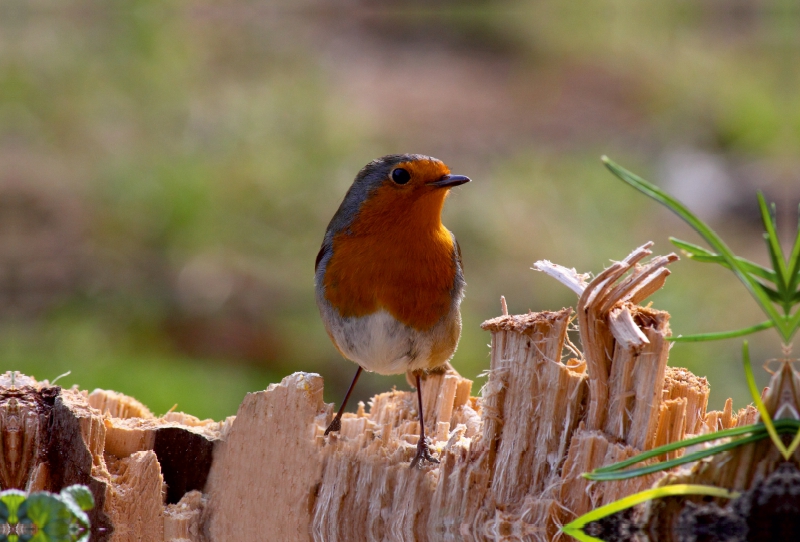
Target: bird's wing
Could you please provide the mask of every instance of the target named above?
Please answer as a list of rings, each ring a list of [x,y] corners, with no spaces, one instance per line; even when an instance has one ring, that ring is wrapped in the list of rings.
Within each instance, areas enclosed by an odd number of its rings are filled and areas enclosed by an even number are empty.
[[[318,254],[316,258],[315,265],[315,274],[316,272],[320,262],[324,256],[326,250],[326,246],[325,243],[323,243]]]
[[[461,269],[463,274],[463,264],[461,251],[460,246],[458,242],[453,235],[453,239],[455,244],[456,251],[455,252],[455,256],[457,260],[458,264]]]

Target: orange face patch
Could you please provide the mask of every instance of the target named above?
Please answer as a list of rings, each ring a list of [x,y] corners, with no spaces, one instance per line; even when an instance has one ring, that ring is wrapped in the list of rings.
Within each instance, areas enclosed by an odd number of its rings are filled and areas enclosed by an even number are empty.
[[[411,180],[408,185],[414,186],[439,180],[444,176],[450,174],[449,168],[441,161],[429,159],[424,159],[399,163],[394,167],[406,169],[411,175]]]
[[[425,185],[450,173],[443,163],[432,160],[419,160],[397,164],[411,173],[411,180],[405,185],[395,185],[389,180],[371,193],[370,198],[361,205],[358,215],[347,230],[339,233],[333,239],[333,255],[327,265],[324,282],[326,299],[345,317],[365,316],[383,308],[401,322],[417,329],[428,329],[449,311],[452,303],[451,294],[456,270],[453,256],[454,246],[450,232],[441,224],[441,212],[448,190]]]

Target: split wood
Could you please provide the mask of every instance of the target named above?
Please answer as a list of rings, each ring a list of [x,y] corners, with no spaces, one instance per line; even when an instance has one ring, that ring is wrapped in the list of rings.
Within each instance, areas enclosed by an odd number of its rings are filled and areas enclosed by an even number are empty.
[[[471,396],[473,383],[452,370],[427,376],[422,392],[427,429],[441,464],[409,469],[418,433],[415,394],[410,391],[393,391],[374,396],[368,412],[361,403],[356,413],[345,413],[340,434],[322,436],[333,415],[333,405],[323,403],[323,379],[317,374],[296,373],[260,392],[247,394],[236,416],[218,423],[175,412],[156,418],[139,401],[111,391],[64,389],[16,373],[0,376],[1,488],[57,491],[67,484],[82,483],[90,487],[96,498],[93,541],[221,541],[232,540],[319,541],[558,540],[560,525],[591,509],[655,484],[657,476],[605,483],[590,483],[580,474],[689,435],[731,427],[756,419],[752,407],[734,415],[729,401],[724,412],[706,412],[709,383],[684,369],[668,367],[669,314],[639,304],[664,284],[673,255],[638,263],[651,253],[647,244],[587,282],[587,277],[546,262],[541,265],[578,292],[577,319],[583,353],[566,347],[574,310],[498,316],[481,325],[491,333],[491,364],[480,397]]]

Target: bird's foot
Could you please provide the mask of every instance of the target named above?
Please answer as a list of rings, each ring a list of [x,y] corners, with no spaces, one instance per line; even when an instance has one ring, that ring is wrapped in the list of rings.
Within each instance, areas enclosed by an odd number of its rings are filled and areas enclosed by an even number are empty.
[[[409,467],[414,468],[423,461],[427,461],[429,462],[438,464],[439,460],[432,456],[426,439],[420,439],[417,446],[417,451],[415,456],[411,462]]]
[[[327,436],[331,432],[339,432],[341,428],[341,417],[337,415],[332,421],[325,431],[323,436]]]

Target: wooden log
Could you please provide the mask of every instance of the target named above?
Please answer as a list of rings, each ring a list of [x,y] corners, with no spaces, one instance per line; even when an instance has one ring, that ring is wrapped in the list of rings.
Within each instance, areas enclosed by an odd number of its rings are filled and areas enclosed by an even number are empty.
[[[209,499],[204,510],[207,531],[211,540],[260,540],[266,531],[273,540],[309,540],[314,497],[321,477],[323,459],[319,451],[323,441],[319,432],[331,412],[331,407],[322,402],[322,377],[313,374],[295,373],[277,385],[273,384],[266,391],[248,394],[215,453],[205,490]]]
[[[155,418],[146,407],[134,399],[114,392],[96,390],[90,395],[75,389],[65,390],[17,373],[0,374],[0,443],[0,488],[58,492],[71,483],[88,485],[97,504],[90,514],[93,541],[164,540],[165,505],[170,488],[181,495],[198,485],[201,490],[210,466],[213,446],[226,422],[201,421],[191,416],[173,413],[163,418]]]
[[[67,483],[86,483],[99,503],[91,515],[101,541],[154,540],[205,542],[231,540],[342,541],[559,540],[558,526],[579,514],[654,484],[658,476],[611,483],[591,483],[580,475],[588,470],[633,456],[643,450],[693,434],[753,421],[753,410],[707,412],[708,383],[683,369],[667,368],[669,314],[638,304],[664,284],[673,255],[638,263],[651,253],[647,244],[589,281],[588,277],[547,262],[540,267],[569,285],[579,295],[577,317],[583,352],[567,340],[573,309],[517,315],[504,314],[482,324],[491,334],[491,359],[487,381],[478,397],[471,396],[472,382],[451,369],[424,376],[423,407],[432,450],[441,463],[410,469],[419,434],[416,393],[398,390],[380,394],[343,417],[340,433],[322,436],[334,412],[322,399],[323,380],[318,374],[296,373],[260,392],[248,394],[235,417],[219,422],[174,412],[158,418],[135,399],[110,391],[63,390],[18,374],[0,375],[0,485],[57,491]],[[701,476],[731,478],[744,485],[771,466],[764,461],[742,474],[761,450],[754,447],[733,466],[706,467]],[[782,383],[783,397],[791,390]]]

